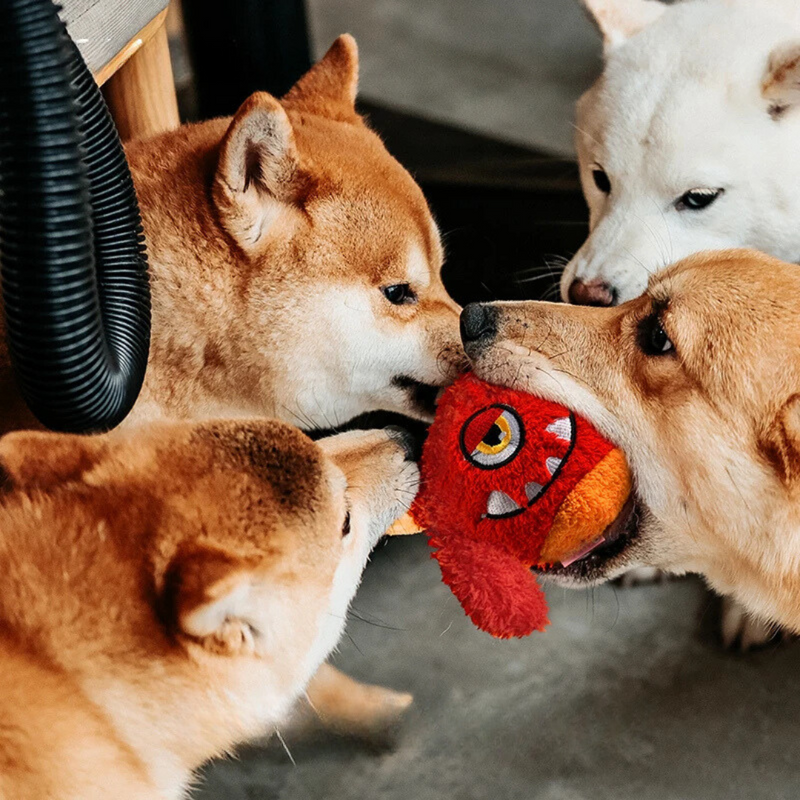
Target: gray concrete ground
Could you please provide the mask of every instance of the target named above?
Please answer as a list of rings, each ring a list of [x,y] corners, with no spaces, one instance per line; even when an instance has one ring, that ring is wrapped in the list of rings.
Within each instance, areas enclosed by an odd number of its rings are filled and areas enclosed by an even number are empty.
[[[505,798],[518,800],[795,800],[800,792],[798,745],[800,694],[794,685],[800,666],[800,645],[791,644],[746,657],[724,654],[711,639],[709,596],[695,579],[623,590],[608,586],[589,592],[548,591],[552,620],[550,630],[521,641],[497,642],[473,628],[443,583],[421,537],[392,541],[377,553],[354,605],[358,615],[377,624],[352,620],[336,663],[354,676],[414,692],[417,704],[399,731],[394,749],[376,753],[358,744],[323,738],[312,743],[289,742],[296,766],[278,745],[244,748],[237,759],[214,763],[205,771],[196,800],[367,800],[420,800]]]
[[[363,97],[381,104],[512,142],[560,154],[572,153],[574,102],[600,70],[600,39],[576,0],[309,0],[308,4],[315,51],[319,56],[339,33],[349,32],[357,37],[361,53]]]

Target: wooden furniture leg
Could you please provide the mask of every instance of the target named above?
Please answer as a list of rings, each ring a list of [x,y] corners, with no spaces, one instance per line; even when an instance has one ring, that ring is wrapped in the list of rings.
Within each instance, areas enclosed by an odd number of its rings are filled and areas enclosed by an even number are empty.
[[[180,122],[165,25],[160,24],[157,30],[103,86],[104,95],[123,141],[136,138],[145,138],[178,127]]]

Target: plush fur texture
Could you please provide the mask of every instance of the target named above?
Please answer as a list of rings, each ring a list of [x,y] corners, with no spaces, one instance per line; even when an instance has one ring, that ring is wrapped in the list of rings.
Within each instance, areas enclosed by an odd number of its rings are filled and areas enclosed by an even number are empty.
[[[4,477],[0,501],[2,580],[0,584],[0,797],[4,800],[177,800],[184,797],[193,772],[205,759],[226,753],[243,740],[274,730],[338,640],[368,555],[388,524],[407,509],[419,475],[402,442],[382,431],[350,433],[315,443],[286,423],[260,420],[224,422],[154,424],[134,434],[86,438],[20,431],[0,440],[0,463]]]
[[[522,636],[544,628],[547,622],[545,600],[530,569],[568,558],[601,540],[606,527],[616,518],[631,489],[624,457],[583,419],[572,415],[566,408],[524,393],[492,386],[468,374],[446,390],[425,444],[422,460],[423,486],[412,513],[426,527],[444,578],[477,626],[499,638]],[[559,519],[554,543],[549,541],[555,519]],[[566,502],[573,519],[563,512]],[[547,543],[547,557],[543,559],[543,549]]]

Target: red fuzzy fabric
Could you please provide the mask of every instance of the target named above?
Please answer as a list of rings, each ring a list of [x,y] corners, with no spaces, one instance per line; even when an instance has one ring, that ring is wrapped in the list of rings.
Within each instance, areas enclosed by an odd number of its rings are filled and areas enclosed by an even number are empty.
[[[548,621],[544,596],[529,568],[536,564],[558,508],[575,486],[614,447],[583,419],[572,415],[565,407],[516,391],[487,384],[467,374],[444,393],[424,448],[422,460],[422,486],[413,512],[415,519],[427,528],[443,577],[477,626],[499,638],[523,636],[535,630],[542,630]],[[502,408],[480,413],[491,405],[512,408],[523,429],[522,443],[508,463],[481,469],[468,458]],[[503,492],[522,509],[515,515],[505,518],[487,518],[487,502],[493,490]],[[556,419],[572,418],[574,445],[546,430]],[[534,481],[545,488],[532,504],[525,495],[525,485]],[[547,458],[563,459],[560,469],[552,477],[547,467]]]
[[[452,590],[476,626],[498,638],[524,637],[535,631],[542,631],[548,624],[547,607],[545,597],[532,572],[523,566],[520,561],[500,548],[465,538],[453,537],[448,541],[431,536],[429,540],[440,566],[443,580]]]

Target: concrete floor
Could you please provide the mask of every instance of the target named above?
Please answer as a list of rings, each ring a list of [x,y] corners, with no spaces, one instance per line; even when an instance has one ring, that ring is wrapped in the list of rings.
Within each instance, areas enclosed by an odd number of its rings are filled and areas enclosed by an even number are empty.
[[[320,56],[338,34],[348,31],[357,37],[361,54],[361,92],[365,98],[391,107],[503,140],[559,154],[573,153],[573,103],[597,76],[601,65],[599,36],[576,0],[308,0],[309,17],[316,54]]]
[[[490,798],[537,800],[796,800],[800,784],[797,744],[800,695],[793,686],[800,669],[800,646],[792,644],[742,658],[720,652],[710,633],[714,619],[708,595],[697,581],[687,580],[623,590],[607,586],[590,592],[549,591],[552,627],[523,641],[497,642],[473,628],[440,579],[421,536],[411,540],[393,540],[377,553],[354,605],[360,616],[379,622],[380,626],[353,620],[336,662],[353,676],[414,692],[417,702],[391,749],[377,753],[357,744],[324,737],[312,743],[289,742],[296,766],[277,744],[243,749],[238,759],[215,763],[206,770],[195,800],[367,800],[468,800]]]

